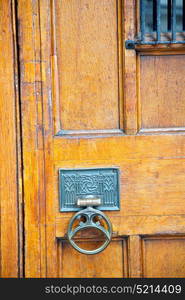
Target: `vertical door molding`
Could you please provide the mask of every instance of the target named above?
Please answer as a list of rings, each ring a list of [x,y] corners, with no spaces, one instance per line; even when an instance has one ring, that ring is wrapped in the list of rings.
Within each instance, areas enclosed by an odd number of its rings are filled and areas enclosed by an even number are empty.
[[[25,277],[46,277],[46,258],[45,251],[46,247],[45,238],[45,197],[44,158],[42,108],[42,81],[41,76],[42,64],[40,50],[40,30],[39,7],[40,1],[36,0],[29,0],[25,1],[21,0],[18,3],[19,35],[20,63],[21,83],[20,81],[21,99],[22,136],[24,175],[24,199],[25,217],[24,221],[25,239]]]
[[[22,276],[22,245],[19,233],[20,233],[19,222],[21,225],[21,204],[19,207],[19,202],[21,199],[21,189],[19,190],[21,186],[21,163],[19,167],[17,162],[20,162],[20,132],[19,128],[18,85],[17,68],[16,45],[15,7],[15,3],[14,0],[9,0],[5,1],[0,1],[0,12],[1,10],[0,27],[1,38],[0,41],[0,61],[1,65],[0,70],[1,85],[0,90],[0,155],[1,162],[0,175],[0,277],[18,277]]]

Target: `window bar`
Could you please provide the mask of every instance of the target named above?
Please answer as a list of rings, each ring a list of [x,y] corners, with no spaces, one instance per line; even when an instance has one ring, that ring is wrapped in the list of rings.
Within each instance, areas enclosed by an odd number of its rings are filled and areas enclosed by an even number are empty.
[[[161,39],[161,21],[160,23],[161,19],[160,21],[161,17],[161,4],[160,2],[162,1],[158,0],[156,1],[157,3],[156,7],[157,15],[157,23],[156,21],[157,25],[157,41],[160,41]]]
[[[183,0],[183,31],[185,31],[185,0]]]
[[[153,0],[153,31],[155,32],[157,29],[157,0]]]
[[[140,0],[140,8],[141,16],[140,14],[141,29],[141,41],[143,41],[144,43],[145,37],[145,0]]]
[[[171,4],[171,0],[168,0],[168,5],[167,9],[168,17],[168,31],[171,31],[171,18],[172,20],[171,14],[172,16],[171,12],[172,8]]]
[[[175,41],[176,37],[176,0],[172,0],[172,13],[171,17],[172,31],[172,41]]]

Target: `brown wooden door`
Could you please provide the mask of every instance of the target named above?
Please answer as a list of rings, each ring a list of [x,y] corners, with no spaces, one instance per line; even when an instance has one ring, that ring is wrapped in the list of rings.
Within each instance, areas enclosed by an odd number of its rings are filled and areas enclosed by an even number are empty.
[[[185,90],[185,51],[183,46],[141,47],[137,50],[125,50],[124,41],[128,39],[134,39],[137,28],[138,1],[104,0],[18,0],[20,68],[24,180],[25,234],[25,273],[27,277],[185,277],[185,208],[184,204],[185,192]],[[118,167],[120,171],[121,210],[105,212],[110,218],[113,225],[113,238],[111,244],[101,253],[93,256],[83,255],[74,250],[65,239],[66,235],[67,225],[73,213],[59,211],[59,201],[58,172],[59,168],[103,168],[106,167]],[[80,242],[87,245],[94,243],[94,237],[89,234]]]

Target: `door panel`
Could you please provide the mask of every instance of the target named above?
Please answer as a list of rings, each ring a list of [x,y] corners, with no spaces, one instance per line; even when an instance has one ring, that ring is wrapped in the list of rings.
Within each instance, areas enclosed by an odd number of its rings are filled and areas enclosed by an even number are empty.
[[[103,252],[93,256],[89,255],[83,255],[79,253],[71,247],[67,241],[62,241],[64,242],[58,244],[59,250],[58,248],[59,271],[58,277],[67,277],[88,278],[99,277],[120,278],[128,276],[127,255],[127,240],[123,238],[123,239],[114,241]],[[97,242],[92,239],[88,242],[81,241],[78,245],[83,248],[85,247],[88,248],[88,243],[91,248],[97,248]]]
[[[183,87],[185,83],[184,69],[185,63],[184,55],[165,55],[155,55],[151,56],[145,55],[141,55],[140,60],[140,91],[141,129],[146,131],[147,130],[152,131],[152,129],[156,131],[163,130],[167,131],[174,130],[172,131],[184,130],[184,115],[185,111],[184,92]]]
[[[177,278],[184,277],[185,269],[185,241],[184,236],[175,236],[169,237],[165,236],[163,237],[148,237],[143,239],[143,250],[144,273],[143,271],[144,277],[156,278],[154,277],[166,277],[164,278],[170,277]],[[151,256],[155,257],[155,259],[151,260]]]
[[[51,37],[53,45],[53,51],[57,58],[57,62],[53,71],[56,77],[58,88],[55,92],[57,97],[56,99],[54,116],[55,120],[59,122],[60,129],[67,130],[85,130],[114,129],[119,128],[118,73],[118,53],[117,20],[117,4],[115,0],[109,1],[74,1],[69,1],[54,1],[52,10],[51,10],[53,17],[52,22],[53,34]]]
[[[28,1],[20,0],[18,10],[20,25],[21,92],[22,104],[25,204],[25,230],[26,234],[25,267],[27,277],[139,277],[182,276],[185,270],[180,268],[183,258],[183,238],[185,231],[184,207],[185,179],[185,141],[183,131],[183,112],[184,106],[183,77],[184,49],[173,50],[151,48],[128,50],[124,48],[124,39],[134,39],[137,28],[135,1],[110,0],[106,1],[86,0],[52,0]],[[66,239],[67,226],[74,212],[59,212],[59,168],[102,168],[116,166],[120,171],[120,211],[106,211],[113,225],[113,240],[106,250],[92,257],[78,253],[69,246]],[[90,248],[98,241],[90,230],[88,236],[78,237],[80,244]],[[169,245],[171,255],[166,258],[167,265],[177,249],[179,255],[171,266],[163,270],[164,262],[163,258],[167,256],[165,245]],[[157,267],[152,266],[155,247],[159,254]]]

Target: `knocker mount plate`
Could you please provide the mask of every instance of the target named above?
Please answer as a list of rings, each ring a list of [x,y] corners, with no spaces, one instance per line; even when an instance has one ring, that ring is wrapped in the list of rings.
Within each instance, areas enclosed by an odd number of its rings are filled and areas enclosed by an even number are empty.
[[[82,209],[77,206],[76,198],[82,198],[85,196],[91,195],[98,196],[101,200],[101,205],[97,208],[100,210],[120,210],[119,181],[119,168],[90,168],[88,169],[59,169],[59,186],[60,204],[59,202],[61,212],[72,211],[79,211]]]

